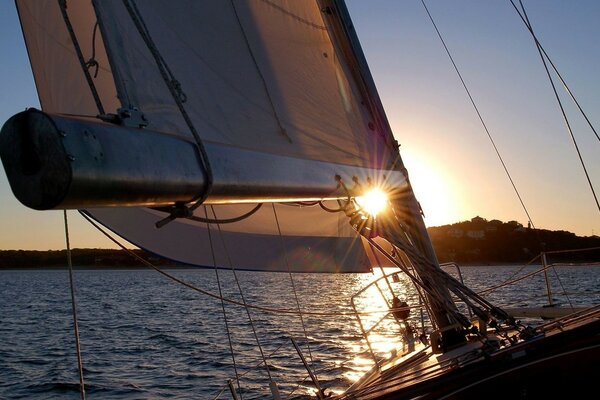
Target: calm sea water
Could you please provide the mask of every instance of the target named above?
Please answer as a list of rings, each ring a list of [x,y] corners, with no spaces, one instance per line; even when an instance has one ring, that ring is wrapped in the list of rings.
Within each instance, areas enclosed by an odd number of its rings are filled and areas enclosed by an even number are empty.
[[[268,374],[278,385],[283,398],[302,398],[312,391],[312,385],[290,338],[296,339],[323,386],[334,392],[343,390],[373,365],[372,358],[355,317],[351,313],[350,297],[374,279],[372,274],[293,274],[293,286],[288,274],[238,272],[237,277],[247,303],[270,309],[294,309],[296,291],[302,310],[324,313],[320,315],[305,315],[302,322],[297,316],[256,310],[249,311],[263,352],[268,359],[268,372],[265,367],[245,308],[225,303],[226,325],[221,302],[176,283],[151,270],[133,270],[75,270],[77,305],[87,398],[92,399],[199,399],[232,398],[226,383],[238,374],[243,399],[268,398]],[[0,274],[0,399],[79,399],[78,376],[67,270],[2,270]],[[553,282],[554,300],[565,303],[569,300],[576,305],[600,303],[600,267],[557,268],[560,281]],[[418,298],[402,276],[395,280],[380,281],[379,290],[374,285],[355,298],[358,311],[385,309],[379,294],[390,287],[413,306],[411,321],[417,329],[420,325]],[[492,293],[489,297],[501,305],[542,305],[546,300],[537,289],[546,288],[542,275],[530,282]],[[512,277],[519,267],[463,267],[465,282],[479,290]],[[374,330],[370,340],[377,356],[386,356],[394,347],[401,347],[397,327],[389,317]],[[220,293],[214,270],[188,269],[167,271],[196,287],[215,294]],[[233,273],[222,270],[219,275],[223,296],[242,302]],[[360,317],[366,329],[377,322],[383,313]],[[233,365],[230,347],[234,350],[236,369]],[[536,268],[528,267],[520,275]],[[228,341],[227,328],[232,335]],[[568,298],[559,292],[568,292]]]

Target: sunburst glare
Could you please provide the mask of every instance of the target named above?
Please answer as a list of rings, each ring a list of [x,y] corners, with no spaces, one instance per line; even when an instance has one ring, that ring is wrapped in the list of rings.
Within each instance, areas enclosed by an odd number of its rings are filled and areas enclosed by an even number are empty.
[[[355,199],[359,206],[372,216],[375,216],[379,213],[385,209],[388,203],[388,198],[387,194],[378,188],[373,188],[367,192],[362,196],[357,196]]]

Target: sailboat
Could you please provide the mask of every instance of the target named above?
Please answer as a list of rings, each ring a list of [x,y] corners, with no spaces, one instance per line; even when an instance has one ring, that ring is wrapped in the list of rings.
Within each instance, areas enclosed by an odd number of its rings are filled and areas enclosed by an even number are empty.
[[[255,0],[251,1],[52,1],[16,0],[42,109],[29,109],[8,119],[0,133],[0,155],[14,195],[25,205],[36,210],[77,209],[95,226],[115,233],[145,250],[180,263],[240,270],[303,272],[358,272],[391,265],[413,281],[431,326],[418,331],[407,323],[409,307],[392,290],[393,275],[382,275],[389,289],[380,289],[389,311],[401,327],[407,348],[385,360],[375,359],[375,367],[336,399],[378,399],[508,397],[536,398],[550,394],[570,394],[593,390],[600,350],[600,308],[593,307],[536,327],[528,327],[441,269],[430,240],[412,186],[346,6],[342,0],[296,1]],[[306,363],[318,399],[328,396]],[[272,396],[279,397],[276,384],[270,385]],[[231,395],[237,399],[237,389],[231,384]],[[464,303],[464,310],[455,304],[455,298]]]

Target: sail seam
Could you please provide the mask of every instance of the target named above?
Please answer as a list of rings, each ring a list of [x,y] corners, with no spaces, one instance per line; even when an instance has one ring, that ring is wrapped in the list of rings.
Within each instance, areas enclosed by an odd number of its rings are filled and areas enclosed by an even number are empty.
[[[284,127],[275,107],[273,100],[269,91],[267,83],[265,78],[261,70],[257,60],[253,52],[248,38],[245,30],[238,13],[235,5],[234,0],[231,0],[231,5],[235,16],[239,26],[247,48],[250,56],[255,66],[257,72],[260,78],[264,88],[267,97],[271,106],[273,114],[276,120],[280,130],[280,132],[290,143],[294,143]]]
[[[534,230],[535,226],[529,212],[519,191],[497,146],[490,131],[487,126],[465,81],[451,53],[426,4],[424,0],[420,0],[449,58],[458,76],[483,127],[508,178],[525,213]]]

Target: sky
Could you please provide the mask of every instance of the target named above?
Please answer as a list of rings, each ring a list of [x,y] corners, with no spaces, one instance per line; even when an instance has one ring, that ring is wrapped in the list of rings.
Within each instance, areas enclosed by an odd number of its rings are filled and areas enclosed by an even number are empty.
[[[429,227],[470,219],[476,215],[489,219],[516,220],[527,225],[527,217],[422,5],[420,0],[347,0],[348,7],[393,131],[401,146],[401,153]],[[449,0],[428,0],[427,4],[451,52],[537,228],[570,231],[583,236],[600,235],[600,216],[531,37],[508,1]],[[540,41],[577,97],[592,123],[600,129],[600,36],[600,1],[525,0],[524,4]],[[0,123],[28,107],[40,107],[13,1],[1,0],[0,10]],[[33,212],[20,204],[11,193],[4,171],[0,167],[0,249],[61,249],[65,247],[62,211]],[[595,189],[600,196],[600,143],[566,97],[562,96],[579,146]],[[114,247],[74,212],[69,212],[71,247]]]

